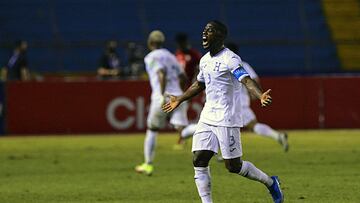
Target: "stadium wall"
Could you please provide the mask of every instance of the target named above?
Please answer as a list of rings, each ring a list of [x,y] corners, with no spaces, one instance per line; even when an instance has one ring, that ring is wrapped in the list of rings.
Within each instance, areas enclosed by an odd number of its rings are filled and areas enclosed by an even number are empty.
[[[4,118],[5,116],[5,96],[4,87],[4,83],[0,82],[0,135],[3,135],[5,132],[5,122],[4,124],[5,118]]]
[[[148,81],[95,81],[89,82],[9,82],[6,86],[7,98],[6,96],[7,107],[6,124],[7,134],[37,134],[96,133],[144,132],[146,126],[146,117],[149,103],[150,91]],[[273,104],[270,108],[260,108],[257,102],[252,105],[260,121],[265,122],[276,128],[293,129],[332,128],[360,128],[360,92],[356,88],[360,86],[360,77],[286,77],[282,78],[262,78],[262,84],[264,88],[272,88]],[[192,122],[196,122],[204,100],[203,95],[194,99],[190,105],[189,115]],[[166,130],[171,129],[167,125]]]

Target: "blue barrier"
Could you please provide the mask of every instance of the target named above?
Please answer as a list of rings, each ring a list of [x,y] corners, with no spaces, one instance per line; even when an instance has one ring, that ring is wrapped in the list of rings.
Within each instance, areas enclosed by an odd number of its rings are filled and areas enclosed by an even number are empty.
[[[5,133],[5,87],[4,83],[0,82],[0,135],[6,134]]]

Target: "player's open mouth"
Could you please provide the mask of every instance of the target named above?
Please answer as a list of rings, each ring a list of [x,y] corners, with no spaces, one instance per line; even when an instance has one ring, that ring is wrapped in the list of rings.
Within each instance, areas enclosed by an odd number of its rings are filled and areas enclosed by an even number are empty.
[[[203,46],[206,47],[208,46],[208,40],[206,36],[203,36],[202,39],[203,42],[202,43]]]

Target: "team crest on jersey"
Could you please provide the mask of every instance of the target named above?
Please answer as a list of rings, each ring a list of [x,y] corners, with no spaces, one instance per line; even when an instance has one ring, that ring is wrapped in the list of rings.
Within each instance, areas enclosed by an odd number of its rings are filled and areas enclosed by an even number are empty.
[[[219,71],[220,69],[221,63],[219,62],[215,62],[215,66],[213,70],[214,71]]]

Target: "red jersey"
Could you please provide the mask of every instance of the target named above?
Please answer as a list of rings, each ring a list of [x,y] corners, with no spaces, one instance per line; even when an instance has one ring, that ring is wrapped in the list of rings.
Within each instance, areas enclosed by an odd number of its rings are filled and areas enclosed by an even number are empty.
[[[197,76],[195,74],[199,73],[198,72],[198,67],[201,57],[201,53],[195,49],[191,48],[188,53],[186,53],[180,50],[176,50],[175,56],[183,69],[188,79],[188,83],[187,86],[190,86],[193,81],[193,78]]]

